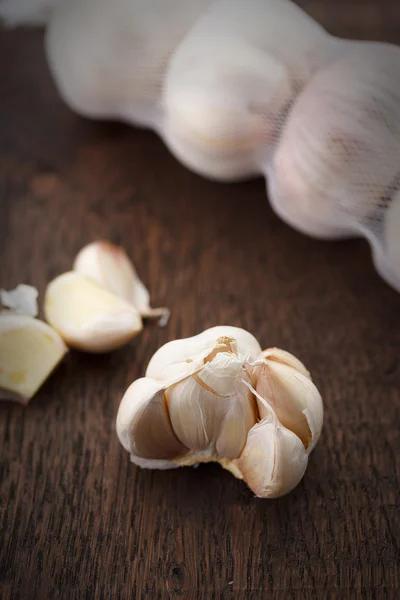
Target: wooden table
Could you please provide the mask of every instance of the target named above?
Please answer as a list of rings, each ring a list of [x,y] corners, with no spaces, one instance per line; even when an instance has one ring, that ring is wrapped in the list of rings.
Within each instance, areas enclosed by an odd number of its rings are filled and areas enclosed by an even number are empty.
[[[177,164],[154,134],[118,125],[93,123],[75,116],[63,105],[53,86],[44,61],[40,31],[0,33],[1,108],[0,113],[0,284],[6,288],[24,282],[36,285],[42,294],[49,279],[70,268],[75,252],[92,239],[108,238],[124,245],[151,291],[154,305],[170,305],[173,314],[167,329],[148,326],[138,340],[110,356],[91,357],[73,352],[26,408],[5,403],[0,404],[0,595],[1,599],[41,599],[178,598],[396,598],[400,592],[400,559],[399,320],[400,296],[384,284],[374,271],[366,241],[322,243],[298,234],[281,222],[269,208],[262,180],[236,185],[221,185],[200,179]],[[277,345],[295,353],[308,365],[324,397],[326,412],[324,431],[302,483],[293,493],[277,501],[256,500],[245,485],[215,465],[160,473],[134,468],[117,440],[115,418],[121,396],[130,382],[142,375],[153,352],[169,339],[191,335],[217,323],[241,326],[256,334],[263,346]],[[397,4],[377,2],[338,5],[333,1],[302,3],[334,33],[399,42],[400,13]]]

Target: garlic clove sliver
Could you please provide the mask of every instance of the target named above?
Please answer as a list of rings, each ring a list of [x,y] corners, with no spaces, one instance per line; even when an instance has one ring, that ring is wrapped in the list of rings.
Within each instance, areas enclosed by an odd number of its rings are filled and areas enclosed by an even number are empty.
[[[235,463],[249,487],[259,498],[277,498],[288,493],[296,487],[304,475],[308,461],[308,456],[300,439],[292,432],[281,425],[277,419],[270,414],[254,426],[249,432],[246,445],[240,458]]]
[[[207,360],[207,355],[212,353],[214,349],[220,351],[233,352],[238,356],[251,361],[255,361],[261,352],[261,348],[259,344],[252,334],[240,328],[229,326],[217,326],[206,330],[199,334],[192,337],[175,340],[167,343],[156,351],[149,363],[146,372],[146,376],[162,379],[170,376],[171,368],[176,368],[176,365],[181,363],[183,365],[189,361],[196,359],[201,355]]]
[[[10,311],[6,311],[0,314],[0,398],[14,400],[24,404],[28,403],[66,354],[68,350],[61,337],[47,324],[30,316],[14,313]]]
[[[120,405],[117,416],[116,427],[118,436],[122,445],[131,455],[132,461],[138,464],[144,460],[167,463],[187,452],[187,448],[179,441],[172,428],[165,399],[165,388],[163,384],[149,378],[141,378],[134,382],[125,393]],[[161,468],[159,465],[152,468]]]
[[[150,295],[147,289],[139,278],[132,262],[123,248],[112,244],[106,241],[96,241],[85,246],[77,255],[73,266],[73,270],[92,279],[136,308],[144,318],[151,318],[160,319],[162,326],[167,323],[170,313],[167,308],[160,308],[154,309],[150,307]]]
[[[17,313],[25,314],[34,317],[38,316],[38,305],[37,301],[38,295],[38,290],[31,286],[24,284],[20,284],[15,289],[8,291],[0,289],[0,305],[12,310]]]
[[[323,421],[323,406],[321,397],[317,389],[310,379],[291,367],[274,361],[265,360],[262,364],[255,367],[254,374],[256,378],[255,390],[273,409],[280,422],[288,429],[294,432],[302,441],[309,454],[319,439]],[[265,417],[269,409],[265,407],[261,401],[257,399],[259,411],[261,418]]]
[[[85,351],[97,353],[111,351],[124,345],[139,333],[143,327],[140,315],[134,307],[99,285],[94,281],[77,272],[70,272],[59,276],[49,284],[46,291],[44,308],[46,319],[60,334],[69,346]]]
[[[261,353],[260,358],[266,359],[272,361],[284,364],[293,368],[305,376],[311,379],[310,372],[306,368],[303,363],[292,354],[286,351],[282,350],[278,348],[270,348],[265,350]]]

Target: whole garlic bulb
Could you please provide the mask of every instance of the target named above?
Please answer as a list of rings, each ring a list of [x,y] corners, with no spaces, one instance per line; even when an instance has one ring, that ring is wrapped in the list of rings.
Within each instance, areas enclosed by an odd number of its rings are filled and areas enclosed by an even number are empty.
[[[122,445],[130,453],[132,462],[144,468],[164,469],[193,465],[203,462],[218,462],[237,477],[246,481],[252,491],[259,497],[270,498],[278,497],[291,491],[303,477],[310,453],[319,439],[322,427],[323,409],[321,397],[304,365],[291,354],[274,348],[262,352],[258,343],[250,333],[236,327],[214,327],[192,338],[173,341],[160,348],[149,363],[146,376],[134,382],[127,390],[121,402],[117,417],[117,432]]]

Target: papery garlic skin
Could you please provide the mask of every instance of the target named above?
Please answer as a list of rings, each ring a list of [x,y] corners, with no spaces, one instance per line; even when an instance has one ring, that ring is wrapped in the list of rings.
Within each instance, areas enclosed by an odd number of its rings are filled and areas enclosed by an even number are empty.
[[[134,266],[123,248],[102,240],[93,242],[82,248],[76,257],[73,266],[74,271],[92,279],[97,283],[134,306],[143,317],[162,319],[162,323],[166,325],[170,312],[167,308],[154,309],[150,307],[150,294],[138,276]]]
[[[130,452],[132,461],[142,467],[161,469],[193,465],[203,462],[217,462],[239,479],[244,479],[256,495],[266,498],[278,497],[292,490],[303,477],[309,455],[320,437],[323,417],[322,400],[305,366],[290,353],[273,347],[262,352],[256,339],[246,331],[233,327],[213,327],[196,336],[168,343],[157,351],[150,362],[145,377],[134,382],[123,397],[117,418],[117,432],[123,446]]]
[[[69,346],[84,351],[96,353],[108,352],[121,347],[141,332],[143,326],[140,315],[134,307],[99,285],[92,280],[76,272],[69,272],[55,278],[47,287],[45,296],[44,309],[46,320],[63,338]]]
[[[2,304],[5,308],[10,309],[17,313],[23,314],[34,317],[38,316],[38,305],[37,301],[38,297],[38,290],[31,286],[24,284],[20,284],[14,289],[9,291],[0,289],[0,308]]]
[[[217,326],[208,329],[199,334],[192,337],[179,339],[169,342],[163,346],[154,354],[149,363],[146,372],[146,376],[158,379],[169,378],[172,374],[183,373],[192,368],[192,363],[204,355],[204,359],[208,355],[222,347],[227,351],[231,351],[239,357],[251,361],[256,359],[261,351],[261,347],[254,336],[243,329],[230,326]]]
[[[45,323],[28,315],[18,314],[11,311],[0,312],[0,399],[10,399],[25,404],[34,396],[53,371],[62,360],[68,351],[67,347],[57,332]]]

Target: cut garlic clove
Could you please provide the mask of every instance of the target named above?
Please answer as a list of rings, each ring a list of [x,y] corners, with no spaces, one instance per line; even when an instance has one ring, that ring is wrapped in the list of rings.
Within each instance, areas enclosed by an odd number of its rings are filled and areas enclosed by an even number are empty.
[[[149,378],[142,378],[135,381],[127,390],[121,402],[118,412],[116,426],[118,436],[122,445],[131,455],[131,460],[140,466],[146,466],[150,468],[170,468],[172,460],[187,453],[187,448],[179,441],[172,428],[165,399],[165,389],[163,384]]]
[[[136,308],[144,318],[160,319],[160,325],[164,326],[168,321],[171,312],[166,308],[160,308],[154,309],[150,307],[150,295],[147,289],[139,278],[133,265],[123,248],[112,244],[106,241],[97,241],[86,246],[78,253],[73,266],[73,270],[92,279]]]
[[[252,427],[248,435],[247,442],[241,457],[235,463],[249,487],[259,498],[277,498],[288,493],[296,487],[304,475],[308,461],[308,456],[300,439],[291,431],[282,426],[277,419],[270,414],[261,421]]]
[[[6,311],[0,314],[0,398],[14,400],[23,404],[27,404],[65,355],[68,350],[58,333],[45,323],[32,317]]]
[[[38,295],[38,290],[31,286],[24,284],[20,284],[15,289],[8,291],[0,289],[0,304],[4,307],[12,310],[17,313],[23,314],[34,317],[38,316],[38,305],[37,301]]]
[[[217,326],[206,330],[199,334],[192,337],[175,340],[167,343],[163,346],[155,353],[150,361],[146,371],[146,376],[152,377],[158,379],[162,379],[170,376],[171,370],[178,369],[180,364],[183,372],[185,369],[185,364],[197,359],[201,356],[206,360],[208,355],[212,358],[213,352],[219,352],[222,347],[226,352],[231,352],[244,360],[255,361],[261,352],[261,348],[259,344],[252,334],[240,328],[229,326]]]
[[[294,432],[302,441],[309,454],[319,439],[323,420],[323,406],[321,396],[312,381],[302,373],[285,364],[266,359],[255,368],[253,373],[256,380],[255,388],[257,392],[274,410],[279,421],[288,429]],[[269,409],[258,399],[258,407],[261,418],[266,417]]]
[[[77,272],[70,272],[62,275],[53,280],[47,287],[44,307],[46,319],[60,334],[69,346],[85,351],[97,353],[107,352],[121,347],[137,335],[143,327],[140,315],[134,307],[102,287],[92,280]]]

